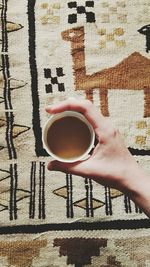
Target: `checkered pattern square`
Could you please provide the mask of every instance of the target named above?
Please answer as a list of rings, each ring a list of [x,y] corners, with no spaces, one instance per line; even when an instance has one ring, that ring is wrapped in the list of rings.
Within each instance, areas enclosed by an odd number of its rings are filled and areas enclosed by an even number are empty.
[[[68,4],[68,8],[73,10],[73,13],[69,14],[68,17],[68,23],[73,24],[73,23],[77,23],[79,15],[84,14],[85,14],[86,21],[87,23],[91,23],[95,22],[95,13],[91,10],[94,6],[94,1],[85,1],[85,5],[78,5],[76,1],[72,1],[74,2],[69,2]]]
[[[99,22],[102,23],[124,23],[122,24],[127,23],[127,16],[126,3],[125,1],[121,1],[113,0],[115,1],[108,0],[104,2],[102,2],[100,0],[99,7],[100,10],[99,15]]]
[[[56,85],[58,89],[59,92],[61,92],[65,91],[65,88],[64,83],[63,83],[61,78],[64,76],[63,69],[64,68],[59,67],[54,70],[53,70],[49,68],[44,68],[44,77],[50,81],[50,83],[46,84],[45,87],[46,93],[51,93],[53,92],[53,88],[55,84]]]

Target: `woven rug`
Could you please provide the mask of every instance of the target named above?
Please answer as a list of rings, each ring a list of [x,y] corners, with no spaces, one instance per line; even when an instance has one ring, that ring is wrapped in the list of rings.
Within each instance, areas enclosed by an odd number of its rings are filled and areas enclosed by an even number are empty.
[[[46,166],[50,159],[43,147],[42,140],[42,128],[48,117],[44,109],[46,105],[58,102],[71,96],[90,99],[105,116],[109,116],[114,124],[120,131],[129,150],[146,172],[150,173],[150,24],[150,0],[117,0],[80,0],[76,1],[30,0],[0,0],[0,7],[1,20],[0,45],[1,52],[0,63],[0,267],[48,267],[69,266],[82,267],[86,266],[109,267],[122,266],[145,267],[150,266],[150,221],[138,206],[133,203],[129,197],[114,189],[102,186],[88,179],[58,172],[49,172]]]

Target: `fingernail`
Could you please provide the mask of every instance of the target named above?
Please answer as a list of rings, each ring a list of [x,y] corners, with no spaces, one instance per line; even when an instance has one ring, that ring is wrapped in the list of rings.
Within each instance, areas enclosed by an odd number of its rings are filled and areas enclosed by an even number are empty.
[[[53,108],[52,106],[48,106],[44,108],[46,109],[45,110],[48,112],[52,112]]]
[[[47,111],[52,108],[50,106],[46,106],[45,109]]]

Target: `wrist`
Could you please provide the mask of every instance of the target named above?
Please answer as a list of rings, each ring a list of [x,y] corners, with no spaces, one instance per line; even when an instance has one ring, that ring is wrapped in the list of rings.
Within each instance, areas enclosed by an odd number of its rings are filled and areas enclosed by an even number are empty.
[[[150,216],[150,177],[145,173],[144,172],[140,166],[136,163],[135,166],[133,163],[132,169],[131,167],[127,175],[123,186],[123,189],[124,193],[128,195],[147,215]]]

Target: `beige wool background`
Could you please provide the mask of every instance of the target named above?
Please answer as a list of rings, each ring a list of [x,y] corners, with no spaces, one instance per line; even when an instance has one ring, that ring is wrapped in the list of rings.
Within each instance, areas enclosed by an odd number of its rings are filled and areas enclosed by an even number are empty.
[[[72,179],[73,217],[67,217],[66,175],[58,172],[49,172],[46,167],[50,157],[36,155],[35,134],[32,122],[37,119],[33,111],[32,84],[29,47],[32,36],[29,37],[28,7],[33,1],[2,0],[0,4],[1,20],[0,24],[1,32],[0,40],[3,40],[3,13],[7,4],[7,25],[8,51],[4,53],[3,41],[0,42],[1,55],[0,62],[0,162],[0,229],[5,226],[10,227],[29,225],[57,224],[82,222],[86,224],[94,222],[110,222],[110,229],[86,230],[86,227],[81,230],[63,231],[53,231],[31,234],[19,233],[0,235],[0,267],[15,266],[24,267],[84,266],[80,263],[68,263],[68,250],[62,246],[62,255],[60,247],[54,239],[70,239],[77,238],[79,243],[81,238],[94,240],[101,239],[107,239],[107,245],[100,249],[100,255],[89,256],[91,260],[86,266],[100,267],[109,266],[121,266],[146,267],[150,266],[150,254],[148,249],[150,241],[149,230],[143,226],[143,220],[148,220],[145,214],[136,211],[135,205],[131,200],[128,212],[126,212],[125,201],[125,195],[115,190],[110,191],[111,196],[112,214],[106,214],[106,192],[104,187],[92,181],[93,207],[94,217],[87,217],[86,210],[86,197],[85,180],[74,175]],[[132,59],[136,61],[136,70],[130,78],[138,81],[136,91],[136,82],[133,89],[119,87],[120,76],[119,67],[115,69],[115,77],[118,86],[108,88],[108,107],[110,119],[120,131],[127,146],[138,151],[144,150],[144,156],[138,152],[134,156],[149,175],[150,173],[150,158],[148,154],[150,150],[150,116],[145,116],[145,100],[144,91],[138,79],[147,86],[150,82],[150,75],[146,77],[143,73],[150,73],[150,52],[146,53],[146,36],[137,32],[140,28],[150,23],[150,0],[136,0],[130,1],[124,0],[114,1],[110,0],[102,1],[94,1],[94,6],[86,9],[95,13],[95,22],[87,23],[85,14],[78,14],[76,23],[68,23],[69,14],[76,13],[76,9],[67,7],[69,2],[76,2],[78,6],[85,6],[85,1],[81,0],[75,1],[51,1],[36,0],[34,9],[35,21],[35,48],[32,52],[35,56],[37,71],[37,89],[39,102],[38,106],[41,132],[48,117],[45,111],[45,105],[56,103],[71,96],[78,98],[86,98],[86,90],[82,90],[82,84],[87,77],[96,77],[96,73],[113,68],[125,61],[124,76],[133,69]],[[60,83],[64,83],[65,91],[59,91],[57,84],[52,85],[52,92],[46,93],[45,85],[52,82],[44,77],[45,68],[51,69],[52,75],[56,77],[56,68],[62,68],[64,75],[58,79]],[[8,55],[10,76],[10,90],[12,109],[6,108],[4,94],[6,89],[5,76],[2,59],[2,55]],[[13,112],[12,138],[17,155],[16,159],[9,157],[6,134],[8,128],[6,112]],[[74,29],[84,29],[84,43],[81,42],[79,51],[73,50],[73,42],[62,39],[64,31],[72,31],[70,38],[74,37]],[[111,223],[115,222],[116,228],[120,220],[128,221],[128,229],[131,221],[133,226],[133,220],[139,221],[140,229],[129,230],[111,230]],[[34,161],[36,167],[35,182],[34,215],[31,219],[29,213],[31,202],[31,172]],[[85,88],[91,90],[92,99],[98,110],[102,109],[101,104],[100,88],[88,88],[88,82]],[[12,183],[10,171],[10,165],[17,166],[17,188],[15,192],[11,189]],[[17,218],[10,219],[11,206],[12,194],[16,197]],[[44,161],[45,178],[44,193],[40,191],[41,186],[39,172]],[[41,202],[39,194],[44,194],[45,217],[39,218],[39,206]],[[83,80],[75,79],[80,63],[82,71],[85,66],[85,76]],[[146,114],[150,114],[150,105]],[[82,59],[78,62],[79,53]],[[139,72],[142,64],[143,72]],[[133,53],[135,57],[130,57]],[[111,80],[111,70],[109,75]]]

